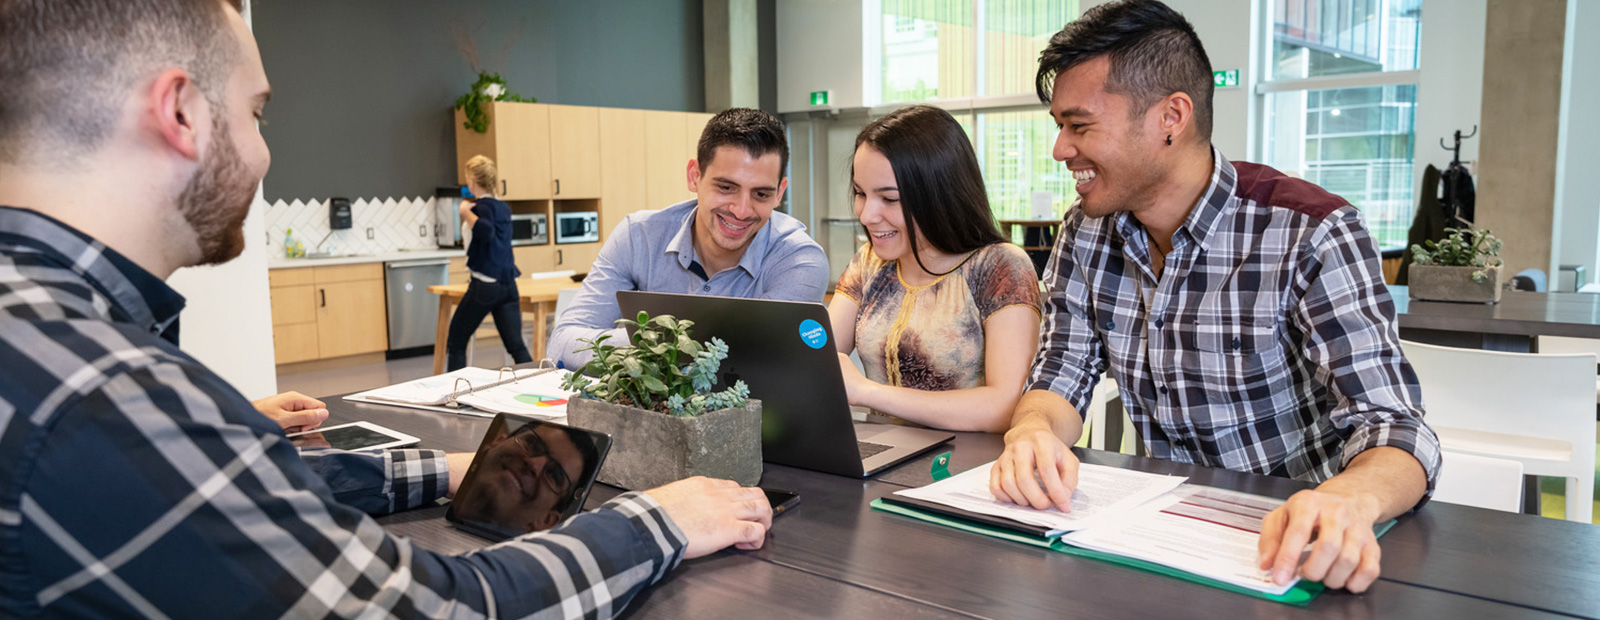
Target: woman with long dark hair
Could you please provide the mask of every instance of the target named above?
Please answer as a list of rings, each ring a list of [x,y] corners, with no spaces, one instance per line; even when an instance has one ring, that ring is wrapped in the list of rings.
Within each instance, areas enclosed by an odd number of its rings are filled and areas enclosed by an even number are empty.
[[[464,367],[466,346],[486,316],[491,315],[506,350],[518,364],[531,361],[531,355],[522,339],[520,299],[516,279],[520,276],[511,248],[510,206],[495,197],[494,190],[499,184],[496,164],[481,154],[468,160],[465,165],[467,184],[475,199],[463,202],[460,208],[464,228],[471,231],[472,238],[468,247],[466,266],[471,277],[468,288],[450,322],[446,345],[447,370],[453,371]]]
[[[855,213],[869,236],[842,275],[829,308],[851,405],[865,406],[891,421],[954,430],[1004,431],[1023,388],[1026,372],[1036,352],[1040,322],[1039,282],[1031,262],[1021,248],[1006,241],[994,221],[973,147],[959,124],[943,109],[913,105],[872,122],[858,135],[851,171]],[[859,353],[866,375],[856,370],[848,356],[853,349]]]

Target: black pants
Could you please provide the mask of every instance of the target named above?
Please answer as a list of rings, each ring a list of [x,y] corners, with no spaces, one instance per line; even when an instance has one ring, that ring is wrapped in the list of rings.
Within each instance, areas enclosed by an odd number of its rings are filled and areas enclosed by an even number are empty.
[[[457,308],[449,326],[446,348],[447,369],[453,371],[466,366],[465,354],[468,343],[487,315],[492,313],[495,324],[506,350],[518,364],[532,361],[521,334],[521,314],[518,288],[515,282],[488,282],[472,279],[464,296]]]

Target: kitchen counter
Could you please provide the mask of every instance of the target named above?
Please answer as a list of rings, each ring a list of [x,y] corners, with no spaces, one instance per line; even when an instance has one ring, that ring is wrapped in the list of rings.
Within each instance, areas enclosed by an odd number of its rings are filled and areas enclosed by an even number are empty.
[[[309,267],[330,266],[398,261],[464,257],[466,252],[462,249],[426,249],[422,250],[402,250],[369,255],[345,256],[322,258],[293,258],[271,257],[267,263],[269,269],[288,269]]]

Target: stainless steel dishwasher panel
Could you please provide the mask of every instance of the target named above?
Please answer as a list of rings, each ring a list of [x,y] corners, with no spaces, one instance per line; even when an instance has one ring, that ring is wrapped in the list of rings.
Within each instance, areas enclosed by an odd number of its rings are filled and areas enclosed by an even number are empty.
[[[438,296],[428,292],[429,286],[448,284],[449,258],[385,262],[385,278],[390,350],[393,351],[433,345],[435,337],[438,303]]]

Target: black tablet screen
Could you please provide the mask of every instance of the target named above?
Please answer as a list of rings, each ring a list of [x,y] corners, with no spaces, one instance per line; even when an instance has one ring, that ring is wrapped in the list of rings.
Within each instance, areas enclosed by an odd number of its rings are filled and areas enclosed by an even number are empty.
[[[448,520],[473,532],[500,539],[550,528],[579,511],[610,446],[610,436],[523,416],[502,413],[493,420],[447,513]]]

